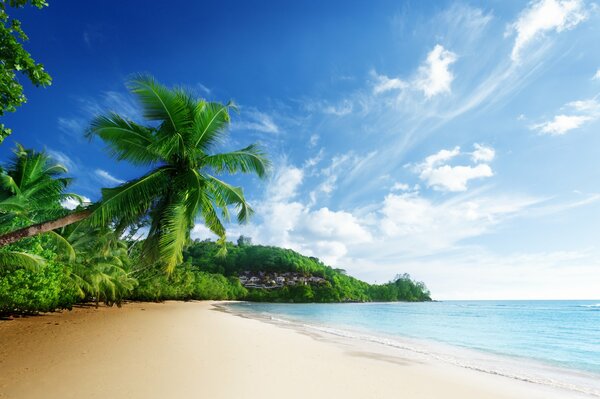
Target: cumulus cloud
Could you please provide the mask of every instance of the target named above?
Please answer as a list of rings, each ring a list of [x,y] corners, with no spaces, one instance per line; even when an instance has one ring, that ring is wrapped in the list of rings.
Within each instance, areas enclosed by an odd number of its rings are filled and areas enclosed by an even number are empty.
[[[426,98],[430,98],[440,94],[451,92],[451,84],[454,79],[454,75],[449,68],[457,59],[456,54],[446,49],[438,43],[428,54],[426,60],[418,69],[416,75],[411,79],[407,81],[402,79],[389,77],[383,74],[379,74],[374,70],[370,73],[374,82],[372,91],[374,95],[378,95],[391,92],[400,92],[409,88],[423,92]]]
[[[473,179],[489,177],[493,176],[493,172],[490,166],[486,162],[490,162],[495,157],[495,152],[492,148],[474,144],[475,151],[471,153],[472,161],[477,163],[474,165],[462,165],[452,166],[447,162],[461,155],[460,148],[458,146],[450,150],[444,149],[425,158],[423,162],[414,166],[414,170],[419,174],[419,178],[426,182],[427,186],[440,191],[448,191],[455,192],[467,190],[468,182]]]
[[[449,66],[455,62],[457,58],[453,52],[446,50],[442,45],[437,44],[434,48],[428,55],[425,64],[419,68],[419,77],[415,83],[416,87],[422,91],[427,99],[436,95],[444,93],[450,93],[451,89],[451,84],[454,79],[453,73],[449,70]]]
[[[531,129],[537,130],[542,133],[552,135],[563,135],[572,130],[580,127],[587,121],[591,120],[591,117],[587,116],[575,115],[556,115],[552,120],[538,124],[533,125]]]
[[[585,124],[600,118],[600,103],[594,98],[590,99],[574,101],[566,104],[563,108],[571,112],[568,114],[560,114],[553,117],[553,119],[540,123],[531,125],[530,128],[536,130],[542,134],[555,135],[553,136],[562,135],[579,128]]]
[[[272,179],[267,189],[267,195],[272,201],[277,202],[287,201],[293,199],[297,194],[304,177],[304,171],[301,169],[296,167],[284,165],[280,167],[276,175]]]
[[[495,151],[493,148],[489,147],[476,143],[474,145],[475,150],[472,153],[472,160],[475,162],[491,162],[495,157]]]
[[[126,182],[113,176],[108,172],[102,169],[96,169],[94,172],[95,175],[103,181],[108,184],[117,184],[115,185],[121,184]]]
[[[596,72],[592,78],[594,80],[600,80],[600,67]]]
[[[517,20],[508,27],[507,34],[515,33],[516,37],[511,54],[512,61],[519,61],[523,52],[527,47],[545,34],[552,31],[559,32],[571,29],[587,18],[587,13],[582,0],[540,0],[529,4],[531,5],[522,11]]]

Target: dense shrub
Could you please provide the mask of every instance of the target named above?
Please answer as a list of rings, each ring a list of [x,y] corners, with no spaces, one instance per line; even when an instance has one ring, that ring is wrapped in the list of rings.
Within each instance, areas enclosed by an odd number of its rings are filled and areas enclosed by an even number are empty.
[[[80,299],[65,271],[65,265],[53,261],[49,261],[37,270],[21,268],[8,268],[0,271],[0,313],[32,313],[50,311],[65,308],[69,308]]]

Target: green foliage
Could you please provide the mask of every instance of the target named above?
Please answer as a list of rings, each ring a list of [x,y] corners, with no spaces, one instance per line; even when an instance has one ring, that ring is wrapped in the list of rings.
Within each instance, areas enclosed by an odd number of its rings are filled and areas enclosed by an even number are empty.
[[[150,76],[138,75],[128,83],[128,88],[137,98],[142,108],[144,117],[150,122],[146,127],[112,113],[96,117],[92,122],[87,134],[90,138],[97,137],[104,141],[110,154],[119,160],[126,160],[134,164],[153,167],[151,171],[142,177],[113,188],[102,190],[102,201],[90,216],[90,220],[97,225],[106,225],[113,222],[121,226],[135,225],[147,220],[149,227],[149,233],[141,252],[141,260],[146,264],[162,263],[166,271],[171,273],[182,260],[182,251],[189,241],[189,234],[197,217],[225,243],[225,230],[223,222],[229,219],[229,209],[236,209],[238,222],[245,222],[252,213],[241,188],[232,186],[215,176],[220,173],[253,173],[262,178],[266,175],[269,163],[260,147],[251,145],[240,150],[223,154],[212,154],[215,145],[223,141],[230,119],[228,114],[233,104],[223,104],[197,99],[182,89],[170,89],[158,83]],[[220,253],[225,254],[223,246]]]
[[[303,256],[292,250],[269,246],[249,245],[244,238],[238,246],[228,243],[228,254],[226,258],[219,257],[217,244],[208,240],[195,242],[184,251],[184,259],[191,264],[192,269],[234,277],[245,271],[254,272],[298,273],[308,276],[322,277],[326,280],[325,284],[288,286],[276,289],[250,288],[244,299],[252,301],[270,302],[344,302],[381,301],[426,301],[431,300],[429,292],[423,283],[413,281],[409,275],[398,276],[392,282],[381,285],[372,285],[347,275],[343,269],[334,269],[325,265],[316,258]]]
[[[114,304],[120,307],[124,298],[128,296],[137,284],[137,280],[131,276],[129,271],[130,261],[126,243],[119,239],[115,232],[107,228],[93,228],[85,224],[81,224],[63,229],[64,238],[70,244],[75,255],[72,259],[69,252],[65,252],[71,264],[70,277],[79,294],[82,299],[95,301],[97,306],[100,301],[110,306]]]
[[[217,274],[200,271],[193,267],[187,262],[178,267],[169,275],[159,270],[151,269],[138,276],[139,285],[135,289],[131,295],[131,299],[156,301],[169,299],[182,300],[203,300],[207,299],[216,300],[241,299],[245,298],[248,292],[240,283],[238,278],[233,277],[227,278],[221,274]]]
[[[66,168],[53,160],[45,153],[26,149],[17,144],[13,155],[7,164],[0,168],[0,232],[7,232],[19,227],[66,214],[60,203],[68,198],[80,198],[76,195],[65,192],[72,180],[64,176],[67,172]]]
[[[0,250],[2,252],[27,250],[30,255],[43,258],[44,262],[39,265],[35,269],[17,266],[0,268],[0,314],[7,313],[32,313],[56,310],[62,308],[70,308],[78,299],[77,294],[68,275],[68,266],[57,260],[57,256],[52,250],[46,249],[48,242],[44,237],[32,238]]]
[[[20,8],[30,4],[40,9],[48,5],[44,0],[0,0],[0,117],[6,112],[13,112],[26,101],[22,86],[17,77],[16,73],[21,72],[36,86],[47,86],[51,84],[51,77],[44,69],[43,65],[35,61],[23,47],[23,43],[29,39],[21,27],[21,22],[9,16],[7,12],[7,7]],[[11,130],[0,124],[0,143],[10,134]]]

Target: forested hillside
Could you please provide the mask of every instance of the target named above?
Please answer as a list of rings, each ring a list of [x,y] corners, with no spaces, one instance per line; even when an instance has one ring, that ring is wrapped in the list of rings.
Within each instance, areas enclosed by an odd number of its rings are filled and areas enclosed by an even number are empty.
[[[184,251],[184,263],[168,278],[161,274],[139,276],[139,285],[132,294],[135,298],[149,300],[174,298],[183,299],[240,299],[254,301],[293,302],[403,301],[426,301],[431,299],[429,291],[423,283],[414,281],[406,274],[397,276],[392,282],[380,285],[372,285],[347,275],[344,270],[331,268],[315,257],[307,257],[289,249],[267,246],[243,244],[243,240],[238,240],[238,245],[227,243],[227,256],[223,257],[219,256],[220,247],[213,241],[196,241]],[[325,280],[314,283],[308,281],[280,287],[266,288],[247,288],[240,283],[239,276],[244,273],[257,276],[281,276],[292,273],[296,276],[318,277]]]

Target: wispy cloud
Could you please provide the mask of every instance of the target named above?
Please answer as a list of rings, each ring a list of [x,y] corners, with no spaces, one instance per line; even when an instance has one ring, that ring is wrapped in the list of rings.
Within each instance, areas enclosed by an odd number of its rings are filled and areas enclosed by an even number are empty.
[[[322,108],[322,112],[326,114],[334,115],[338,116],[342,116],[350,114],[353,110],[353,103],[347,99],[343,99],[339,104],[333,105],[327,105]]]
[[[65,167],[68,171],[72,173],[78,171],[77,163],[73,161],[70,157],[63,152],[55,150],[50,149],[46,149],[47,154],[53,159],[61,165]]]
[[[98,177],[104,182],[108,184],[116,185],[121,184],[126,182],[113,176],[108,172],[102,169],[95,169],[94,174]]]
[[[377,72],[373,70],[371,73],[375,80],[375,83],[373,87],[373,93],[377,95],[385,92],[401,90],[409,87],[409,83],[404,81],[399,78],[390,78],[385,75],[381,75],[377,74]]]
[[[592,80],[600,80],[600,67],[596,72],[592,78]]]
[[[243,108],[242,119],[233,121],[230,127],[233,130],[247,130],[268,133],[279,133],[280,129],[271,116],[267,114],[251,108]]]

